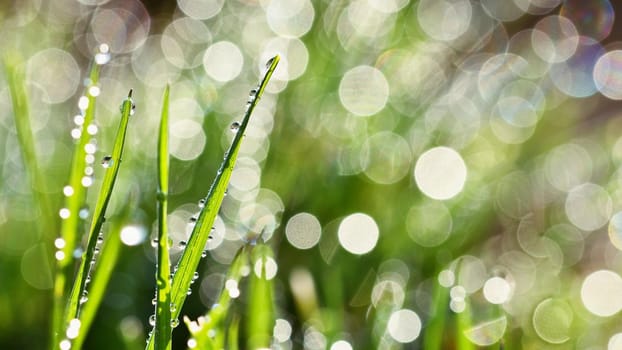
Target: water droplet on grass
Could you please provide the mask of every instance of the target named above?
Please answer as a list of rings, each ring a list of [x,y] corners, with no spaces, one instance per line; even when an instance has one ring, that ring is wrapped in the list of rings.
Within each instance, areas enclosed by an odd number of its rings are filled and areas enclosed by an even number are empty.
[[[148,321],[151,326],[155,326],[156,322],[156,318],[155,314],[151,314],[153,315],[150,315]]]
[[[108,45],[104,44],[101,44],[99,50],[100,52],[97,53],[94,58],[95,59],[95,63],[99,65],[103,65],[109,62],[111,58]]]
[[[56,240],[55,238],[54,244],[56,248],[61,249],[65,247],[66,243],[64,239],[62,238],[57,238]]]
[[[93,124],[89,124],[87,128],[87,132],[88,134],[93,136],[97,134],[98,130],[98,129],[97,125]]]
[[[273,62],[274,62],[275,58],[276,57],[273,57],[269,59],[266,64],[266,68],[269,69]]]
[[[79,216],[81,219],[85,219],[88,218],[89,214],[89,209],[86,207],[82,207],[79,212]]]
[[[101,91],[99,87],[97,86],[92,86],[88,89],[88,93],[92,96],[96,97],[99,96],[99,95]]]
[[[76,248],[73,252],[73,257],[76,258],[80,258],[82,256],[83,252],[82,248]]]
[[[88,176],[84,176],[81,181],[82,186],[85,187],[89,187],[93,184],[93,180],[92,177]]]
[[[175,303],[171,303],[170,306],[170,311],[172,312],[176,312],[177,308],[176,304]]]
[[[171,327],[173,328],[177,328],[175,327],[179,326],[179,319],[172,319],[171,322]]]
[[[79,300],[79,303],[82,304],[86,303],[88,300],[88,296],[83,295]]]
[[[84,122],[84,116],[80,114],[77,115],[73,117],[75,118],[73,120],[77,127],[78,126],[82,126]]]
[[[101,162],[102,167],[107,168],[111,167],[113,163],[113,161],[112,156],[108,155],[106,156],[104,156]]]
[[[187,292],[187,294],[189,297],[192,293],[192,290],[189,288]]]
[[[199,278],[199,274],[198,272],[194,272],[193,276],[193,280],[197,280]]]
[[[240,127],[240,123],[236,121],[237,122],[233,122],[230,126],[230,130],[233,132],[237,132],[238,131]]]
[[[208,254],[206,250],[204,250],[201,255],[202,259],[203,258],[207,257],[207,253]]]
[[[85,110],[87,109],[89,105],[89,101],[88,97],[84,96],[81,96],[78,101],[78,106],[80,110]]]
[[[198,203],[198,207],[202,209],[203,207],[204,209],[206,201],[203,197],[203,199],[200,199]]]
[[[71,349],[71,342],[67,339],[63,339],[59,344],[59,348],[62,350],[67,350]]]
[[[71,214],[70,210],[66,208],[62,208],[59,212],[59,216],[63,219],[65,219],[69,218]]]
[[[63,251],[59,250],[60,251],[56,251],[55,256],[56,260],[59,261],[63,260],[65,257],[65,255]]]
[[[155,248],[158,246],[159,242],[160,241],[156,238],[155,238],[151,240],[151,246]]]
[[[181,248],[185,248],[187,246],[187,242],[183,240],[181,240],[180,242],[179,240],[179,245]]]

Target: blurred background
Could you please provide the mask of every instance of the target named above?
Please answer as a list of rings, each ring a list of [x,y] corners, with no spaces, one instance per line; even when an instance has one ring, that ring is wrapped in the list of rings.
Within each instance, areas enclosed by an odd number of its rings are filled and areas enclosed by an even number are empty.
[[[210,308],[224,283],[224,275],[238,247],[261,230],[275,251],[277,321],[274,332],[275,349],[419,349],[436,337],[444,349],[462,348],[462,337],[474,348],[498,348],[500,339],[508,349],[622,349],[622,328],[618,314],[622,308],[622,118],[622,28],[614,15],[622,6],[610,0],[257,0],[181,0],[167,2],[128,0],[25,0],[0,2],[0,53],[17,52],[25,71],[37,157],[45,176],[45,186],[32,187],[19,146],[5,72],[0,72],[0,342],[2,349],[39,349],[47,346],[54,264],[54,238],[58,236],[73,144],[72,135],[89,65],[103,43],[111,55],[99,56],[103,64],[97,102],[95,160],[110,153],[122,99],[132,87],[137,110],[130,121],[125,153],[108,217],[119,211],[130,192],[138,194],[139,206],[127,224],[121,258],[85,347],[89,349],[144,349],[155,286],[154,250],[156,195],[156,137],[164,85],[171,83],[171,170],[170,225],[174,260],[191,229],[188,219],[196,212],[233,137],[229,125],[242,117],[249,89],[255,86],[267,59],[278,53],[283,58],[250,123],[206,259],[199,266],[200,277],[182,312],[194,319]],[[93,203],[104,171],[97,162],[88,181],[89,203]],[[44,193],[54,217],[41,213],[32,193]],[[174,331],[175,348],[184,348],[188,332],[183,324]],[[462,330],[459,319],[467,309],[471,322]]]

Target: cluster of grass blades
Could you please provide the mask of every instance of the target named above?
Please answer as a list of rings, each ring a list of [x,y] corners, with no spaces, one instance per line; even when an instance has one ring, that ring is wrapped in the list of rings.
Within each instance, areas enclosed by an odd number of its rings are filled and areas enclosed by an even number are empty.
[[[275,56],[266,63],[266,72],[256,88],[251,90],[245,113],[241,123],[234,122],[231,127],[236,133],[212,184],[206,197],[200,201],[201,210],[197,218],[192,232],[173,274],[172,281],[166,282],[169,278],[168,257],[168,249],[163,232],[159,232],[157,249],[158,263],[157,273],[156,312],[152,319],[155,330],[148,340],[147,349],[169,349],[171,343],[170,336],[171,328],[179,325],[179,316],[191,285],[196,279],[196,271],[201,258],[205,256],[204,248],[210,236],[212,228],[225,194],[234,167],[244,134],[251,116],[280,60],[279,56]],[[158,159],[159,208],[158,212],[160,229],[164,228],[164,222],[166,214],[166,207],[168,171],[167,127],[168,113],[168,88],[164,94],[163,103],[162,120],[160,128]]]
[[[102,159],[102,167],[106,170],[91,214],[86,203],[87,191],[92,182],[94,155],[94,127],[96,97],[101,66],[109,60],[107,47],[103,46],[96,56],[85,85],[85,94],[79,101],[80,113],[72,134],[75,146],[68,184],[63,188],[64,204],[59,213],[61,220],[60,236],[54,239],[56,267],[54,286],[51,334],[52,342],[50,348],[64,350],[81,348],[100,304],[122,248],[120,233],[134,211],[138,200],[131,194],[119,214],[111,218],[105,236],[102,227],[107,218],[106,212],[119,172],[129,120],[135,109],[131,90],[121,105],[121,117],[112,152]],[[202,257],[206,255],[204,249],[225,194],[250,117],[279,61],[276,55],[267,64],[266,71],[258,86],[252,89],[242,121],[233,123],[231,127],[236,133],[206,197],[201,200],[202,208],[188,242],[172,275],[171,270],[167,224],[167,213],[169,169],[168,128],[169,110],[169,86],[164,90],[157,156],[157,173],[158,179],[157,198],[158,230],[155,313],[149,320],[154,329],[147,341],[147,349],[172,349],[172,331],[179,323],[179,316],[190,286],[196,278],[196,270]],[[19,75],[20,71],[10,60],[5,60],[5,67],[8,73],[20,142],[30,173],[34,184],[41,181],[28,119],[27,95]],[[239,317],[233,319],[226,317],[232,295],[223,292],[219,305],[209,311],[208,315],[216,322],[210,329],[223,326],[228,319],[227,348],[237,349]],[[248,269],[247,261],[267,258],[271,253],[268,246],[243,246],[228,273],[236,285]],[[260,268],[259,276],[251,277],[253,287],[249,297],[271,300],[272,284],[263,276]],[[254,315],[249,315],[250,329],[262,335],[259,342],[268,347],[270,336],[265,322],[258,321]],[[224,342],[224,338],[207,336],[193,332],[193,341],[206,349]],[[41,215],[50,215],[47,201],[34,199],[40,204]],[[83,228],[84,220],[90,216],[91,221],[86,234]],[[78,245],[85,234],[87,244],[83,252]],[[73,277],[76,258],[81,258],[77,272]],[[272,317],[271,306],[261,317]]]

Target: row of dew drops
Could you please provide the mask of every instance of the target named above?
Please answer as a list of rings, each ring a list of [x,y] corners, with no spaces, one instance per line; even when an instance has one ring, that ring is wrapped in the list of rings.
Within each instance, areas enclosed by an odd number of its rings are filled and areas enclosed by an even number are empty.
[[[79,142],[86,128],[86,133],[92,137],[84,147],[85,154],[85,165],[83,177],[80,182],[83,187],[88,188],[93,184],[95,153],[97,149],[97,145],[95,137],[99,130],[98,126],[93,121],[88,125],[84,126],[86,113],[90,103],[89,97],[83,95],[78,100],[78,104],[79,114],[75,115],[73,119],[75,126],[70,133],[71,137],[75,142]],[[81,325],[81,321],[75,318],[70,321],[65,333],[65,338],[60,341],[59,346],[60,350],[69,350],[72,345],[70,341],[78,337]],[[111,58],[109,46],[106,44],[101,44],[98,51],[95,55],[94,60],[97,65],[104,65],[109,62]],[[96,258],[100,251],[104,239],[103,232],[99,232],[93,258],[90,262],[85,281],[87,285],[91,280],[91,273],[96,262]],[[55,240],[54,245],[58,250],[55,254],[56,261],[64,261],[67,257],[63,249],[67,246],[65,241],[61,236]],[[99,96],[101,89],[93,83],[88,77],[83,83],[89,96],[93,98]],[[78,213],[78,217],[82,220],[86,220],[89,215],[89,210],[87,206],[83,206]],[[64,220],[68,219],[72,214],[68,208],[61,208],[58,215]],[[65,197],[70,197],[74,195],[74,188],[70,185],[66,185],[63,189],[63,193]],[[79,305],[85,304],[88,300],[88,292],[85,287],[79,299]],[[102,167],[109,168],[112,164],[112,156],[105,156],[102,161]],[[79,247],[72,252],[74,258],[80,258],[83,254],[83,250]]]
[[[240,296],[240,292],[237,281],[231,279],[225,282],[225,287],[230,297],[234,299]],[[258,94],[260,90],[260,84],[257,87],[250,90],[245,111],[247,114],[253,103],[257,102]],[[207,199],[203,198],[198,201],[199,212],[191,216],[189,220],[191,224],[196,224],[199,218],[201,212],[205,207]],[[230,132],[237,133],[241,126],[240,122],[235,121],[230,124]],[[156,313],[149,315],[148,322],[150,326],[155,327],[156,323]],[[195,283],[200,277],[199,273],[195,271],[191,280],[191,285]],[[176,328],[180,323],[178,318],[171,319],[171,327]],[[178,244],[181,249],[185,249],[187,245],[187,241],[181,239]],[[152,238],[151,243],[152,247],[157,248],[159,243],[158,238]],[[176,265],[169,277],[171,284],[174,276],[178,269],[178,265]],[[173,313],[177,311],[177,305],[171,302],[170,311]],[[250,273],[250,268],[246,267],[246,269],[242,269],[242,275],[245,276]],[[215,232],[215,227],[212,227],[208,240],[212,239]],[[152,301],[152,305],[157,306],[157,292]],[[272,64],[274,59],[270,59],[266,64],[267,70]],[[206,258],[208,254],[208,250],[203,250],[201,257]],[[148,344],[153,334],[153,328],[149,333],[147,340]],[[187,292],[188,296],[192,294],[191,286]],[[218,171],[219,176],[223,172],[221,167]],[[229,155],[225,152],[224,159]],[[217,307],[216,303],[212,308]],[[227,196],[227,191],[223,194]],[[168,245],[170,250],[171,244]]]

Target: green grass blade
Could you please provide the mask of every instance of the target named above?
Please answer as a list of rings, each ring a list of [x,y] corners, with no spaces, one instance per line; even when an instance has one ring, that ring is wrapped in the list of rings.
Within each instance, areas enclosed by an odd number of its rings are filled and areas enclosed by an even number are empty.
[[[161,119],[158,144],[158,229],[157,269],[156,276],[156,280],[157,284],[156,291],[157,304],[156,309],[156,324],[154,332],[155,342],[156,350],[171,349],[171,334],[172,330],[171,323],[171,298],[170,263],[167,224],[167,204],[169,173],[168,127],[169,101],[169,94],[170,88],[168,84],[163,94]]]
[[[267,267],[273,255],[271,249],[266,244],[260,244],[255,247],[252,252],[251,261],[252,270],[249,285],[249,292],[247,308],[247,349],[269,348],[271,343],[273,326],[274,326],[273,285],[273,280],[267,276]],[[256,267],[260,267],[258,272]],[[256,274],[260,271],[260,275]]]
[[[228,328],[227,341],[227,345],[226,349],[231,350],[238,350],[239,348],[238,344],[239,330],[239,325],[240,321],[238,316],[235,316],[231,322],[230,326]]]
[[[456,315],[456,326],[457,332],[456,336],[457,340],[457,350],[475,350],[476,346],[465,336],[465,331],[469,330],[472,327],[471,312],[469,303],[467,302],[464,310]]]
[[[171,316],[173,320],[177,319],[187,296],[187,292],[193,280],[194,274],[202,257],[202,253],[209,237],[210,232],[225,194],[226,189],[237,158],[243,136],[253,111],[261,97],[280,59],[278,55],[268,61],[267,70],[257,88],[252,91],[248,106],[241,124],[234,126],[238,129],[229,149],[226,154],[205,200],[205,206],[201,211],[177,267],[173,278],[171,303],[177,305]],[[153,349],[153,338],[149,338],[147,349]]]
[[[75,259],[73,253],[84,230],[78,212],[85,207],[87,188],[81,184],[87,164],[86,159],[87,154],[85,147],[92,137],[86,132],[86,128],[93,123],[95,114],[96,97],[89,93],[91,87],[97,86],[99,79],[100,65],[93,63],[89,76],[90,82],[84,91],[89,103],[83,115],[84,119],[81,133],[74,147],[72,163],[67,190],[65,190],[64,207],[69,211],[70,215],[61,221],[60,242],[57,246],[62,253],[57,258],[57,266],[54,285],[54,299],[52,328],[54,343],[58,342],[64,326],[62,321],[67,299],[67,282],[73,278]]]
[[[443,349],[443,344],[444,334],[446,327],[446,320],[448,311],[449,299],[449,289],[443,286],[436,280],[434,282],[434,290],[430,313],[431,316],[424,330],[423,344],[424,344],[423,348],[431,350],[439,350]]]
[[[128,96],[121,105],[121,118],[120,125],[115,140],[112,153],[103,180],[93,214],[92,222],[89,230],[87,247],[82,257],[82,260],[71,293],[64,319],[64,325],[69,325],[70,321],[80,317],[80,302],[84,295],[88,278],[95,253],[95,249],[98,243],[98,237],[105,219],[105,212],[112,194],[113,187],[117,177],[121,160],[129,118],[132,113],[134,106],[131,96],[132,92],[130,89]]]
[[[228,325],[225,324],[227,313],[230,309],[234,293],[239,293],[238,287],[241,280],[248,272],[249,255],[251,247],[246,245],[238,250],[237,254],[232,263],[227,274],[225,285],[218,299],[218,301],[208,312],[205,316],[201,317],[195,322],[191,322],[189,319],[185,318],[185,322],[189,329],[192,336],[192,340],[196,345],[196,349],[220,349],[223,347],[226,333],[229,344],[233,336],[231,326],[234,324]],[[210,331],[215,333],[211,336]]]
[[[19,144],[26,171],[26,174],[29,178],[33,191],[34,201],[41,215],[41,219],[36,221],[43,227],[39,227],[45,238],[51,238],[52,228],[56,221],[53,218],[51,207],[46,191],[46,182],[37,158],[34,137],[32,127],[30,121],[30,115],[28,95],[26,90],[24,72],[21,58],[15,53],[7,55],[4,59],[4,66],[13,109],[14,120]]]
[[[106,240],[101,249],[106,254],[101,254],[92,277],[92,282],[89,289],[88,301],[81,310],[80,319],[80,330],[77,337],[73,342],[72,349],[80,349],[82,346],[94,319],[105,293],[106,289],[116,265],[123,245],[121,239],[121,231],[129,220],[137,205],[137,196],[131,195],[118,216],[111,221],[111,226],[107,234],[108,239]]]

